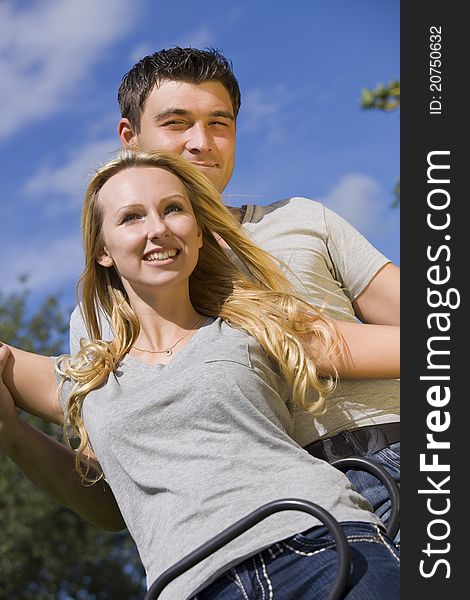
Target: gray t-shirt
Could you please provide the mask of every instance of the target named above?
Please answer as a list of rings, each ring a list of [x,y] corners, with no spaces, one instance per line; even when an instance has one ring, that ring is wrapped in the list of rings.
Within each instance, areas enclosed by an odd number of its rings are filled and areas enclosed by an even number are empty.
[[[390,262],[345,220],[319,202],[298,197],[276,202],[268,206],[248,205],[242,227],[258,245],[283,261],[292,271],[286,273],[299,292],[310,302],[325,309],[326,314],[334,318],[355,321],[355,315],[352,302],[364,290],[381,267]],[[303,447],[321,438],[332,436],[345,429],[389,422],[399,421],[399,380],[346,380],[340,382],[335,391],[328,399],[328,410],[319,417],[313,417],[304,410],[291,407],[295,414],[295,425],[294,438]],[[72,354],[78,350],[80,338],[87,338],[87,333],[79,310],[77,307],[71,317],[70,337]],[[110,329],[103,316],[103,339],[111,339]]]
[[[129,530],[136,542],[150,584],[166,569],[195,548],[259,506],[276,499],[297,497],[313,501],[332,513],[338,521],[362,521],[380,523],[365,500],[353,490],[346,476],[326,463],[311,456],[290,438],[294,423],[287,404],[290,388],[253,338],[217,319],[204,325],[167,366],[151,366],[127,355],[107,383],[87,396],[84,403],[83,415],[93,448],[116,498]],[[274,543],[318,524],[315,518],[302,513],[288,512],[270,517],[177,579],[161,597],[168,600],[187,598],[241,560]],[[69,393],[72,383],[63,386],[62,402]]]

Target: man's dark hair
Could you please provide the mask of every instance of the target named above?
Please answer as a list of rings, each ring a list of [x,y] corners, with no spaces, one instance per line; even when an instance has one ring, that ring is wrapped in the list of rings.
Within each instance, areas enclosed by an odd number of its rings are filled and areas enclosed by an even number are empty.
[[[232,69],[232,63],[219,52],[211,48],[204,50],[189,48],[174,47],[169,49],[163,49],[141,59],[122,79],[118,92],[118,100],[122,116],[128,119],[135,134],[140,132],[141,113],[144,105],[154,86],[166,80],[180,81],[189,83],[198,84],[209,81],[216,81],[221,83],[227,90],[230,96],[234,112],[235,119],[240,109],[241,97],[239,86]]]

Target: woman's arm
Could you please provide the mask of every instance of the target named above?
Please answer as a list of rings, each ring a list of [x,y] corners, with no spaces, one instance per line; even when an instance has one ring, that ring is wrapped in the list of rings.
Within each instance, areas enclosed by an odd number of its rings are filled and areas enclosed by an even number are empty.
[[[0,357],[3,367],[3,381],[11,394],[17,406],[32,414],[39,416],[49,421],[59,424],[63,422],[63,413],[60,405],[57,381],[54,374],[52,362],[50,358],[21,350],[0,343]]]
[[[49,496],[71,509],[93,525],[111,531],[119,531],[126,527],[114,497],[107,483],[103,480],[92,486],[84,486],[75,468],[75,453],[64,445],[43,433],[31,427],[19,419],[13,398],[2,377],[8,364],[15,370],[18,363],[10,364],[11,354],[9,348],[1,345],[0,350],[0,448],[21,470],[27,477]],[[15,373],[17,390],[27,389]],[[36,373],[32,372],[29,376],[34,382]],[[54,378],[54,389],[58,388]],[[48,386],[48,377],[45,382]]]
[[[330,361],[322,361],[320,368],[325,375],[333,375],[335,366],[340,379],[391,379],[400,377],[400,327],[388,325],[374,325],[335,320],[335,324],[340,334],[341,339],[339,350],[332,356]]]
[[[100,481],[92,486],[84,486],[75,468],[73,451],[44,433],[29,426],[16,417],[16,422],[4,421],[0,418],[0,448],[41,491],[80,515],[84,519],[95,526],[110,531],[120,531],[126,527],[111,490],[105,481]]]

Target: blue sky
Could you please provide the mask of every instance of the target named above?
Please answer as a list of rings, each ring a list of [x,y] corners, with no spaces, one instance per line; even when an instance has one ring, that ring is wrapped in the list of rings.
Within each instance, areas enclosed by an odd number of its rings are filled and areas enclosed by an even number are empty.
[[[49,293],[60,293],[67,306],[74,302],[74,286],[82,266],[79,224],[83,192],[92,170],[119,147],[116,126],[119,116],[116,93],[122,76],[145,54],[174,45],[218,48],[231,59],[242,90],[242,106],[238,124],[237,160],[234,175],[224,197],[233,206],[251,202],[266,204],[295,194],[320,200],[349,220],[388,257],[399,265],[399,210],[391,207],[394,183],[399,173],[399,112],[362,111],[359,106],[360,89],[399,78],[399,0],[310,0],[277,3],[272,0],[211,0],[167,2],[156,0],[30,0],[21,3],[5,0],[0,3],[0,93],[1,221],[0,289],[6,293],[18,287],[17,276],[27,273],[34,299]]]

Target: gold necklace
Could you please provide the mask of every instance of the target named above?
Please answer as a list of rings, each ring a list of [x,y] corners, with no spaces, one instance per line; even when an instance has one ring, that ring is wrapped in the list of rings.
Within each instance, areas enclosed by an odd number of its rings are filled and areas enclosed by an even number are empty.
[[[203,322],[207,318],[203,315],[192,327],[192,328],[176,341],[173,345],[166,349],[161,351],[156,351],[145,349],[139,348],[134,345],[133,348],[140,351],[155,354],[163,353],[167,356],[171,356],[173,354],[173,350],[178,343],[187,336]]]

